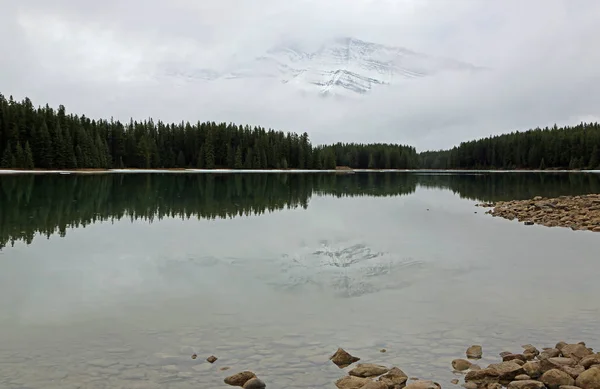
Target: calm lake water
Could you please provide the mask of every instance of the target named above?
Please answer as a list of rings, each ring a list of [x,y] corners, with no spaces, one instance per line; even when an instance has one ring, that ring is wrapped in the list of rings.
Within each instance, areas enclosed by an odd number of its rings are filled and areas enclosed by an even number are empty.
[[[352,175],[318,174],[141,174],[0,176],[0,387],[41,389],[224,388],[223,377],[241,370],[252,370],[272,388],[335,388],[333,381],[347,373],[327,360],[339,346],[368,362],[399,366],[410,376],[437,380],[444,387],[452,386],[451,359],[463,357],[467,346],[477,342],[484,347],[484,364],[497,360],[500,350],[520,351],[520,344],[553,345],[559,340],[584,341],[591,347],[600,348],[598,321],[600,314],[600,233],[525,225],[483,214],[485,209],[474,207],[476,202],[600,192],[600,176],[589,174],[516,173],[484,174],[359,173]],[[220,359],[212,365],[204,360],[213,353]]]

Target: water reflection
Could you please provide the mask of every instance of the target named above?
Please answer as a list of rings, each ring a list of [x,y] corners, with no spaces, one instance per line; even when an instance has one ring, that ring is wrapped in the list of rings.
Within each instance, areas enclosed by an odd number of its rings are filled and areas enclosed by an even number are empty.
[[[350,175],[324,174],[202,174],[195,175],[153,174],[116,174],[85,176],[77,175],[32,175],[0,176],[0,249],[19,240],[31,243],[36,234],[50,236],[56,233],[64,237],[68,228],[84,227],[99,221],[114,221],[126,218],[133,220],[141,219],[150,222],[168,217],[210,219],[220,219],[263,214],[284,209],[307,208],[313,195],[343,197],[368,196],[400,196],[412,194],[419,187],[448,189],[463,198],[482,201],[530,198],[537,195],[554,196],[600,192],[600,175],[592,174],[538,173],[474,174],[363,173]]]
[[[2,177],[0,219],[5,240],[31,238],[37,231],[50,236],[56,229],[69,232],[63,239],[24,239],[0,251],[0,388],[184,389],[224,387],[223,378],[230,373],[248,369],[255,371],[270,387],[335,389],[333,382],[345,373],[326,360],[340,345],[365,362],[399,366],[411,376],[437,380],[445,388],[453,377],[449,363],[473,343],[484,344],[485,363],[495,361],[500,350],[519,350],[522,343],[551,346],[559,340],[586,341],[591,348],[600,346],[597,329],[600,262],[596,260],[600,242],[596,233],[524,225],[478,213],[469,199],[488,201],[502,198],[581,193],[598,190],[597,176],[573,175],[440,176],[396,174],[212,176],[208,175],[54,176]],[[214,366],[203,361],[210,353],[220,357]],[[197,361],[189,358],[192,351],[199,354]]]

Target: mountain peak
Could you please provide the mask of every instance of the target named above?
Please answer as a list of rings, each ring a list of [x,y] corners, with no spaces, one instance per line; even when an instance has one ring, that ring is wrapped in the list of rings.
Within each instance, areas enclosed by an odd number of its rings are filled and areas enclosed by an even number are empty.
[[[225,72],[204,69],[196,73],[198,77],[206,80],[225,79],[263,78],[279,80],[282,84],[289,84],[306,91],[312,91],[322,95],[363,95],[377,87],[399,83],[406,80],[430,76],[444,71],[469,72],[481,69],[473,65],[450,59],[439,58],[419,53],[400,47],[389,46],[346,36],[338,36],[312,47],[301,41],[288,41],[274,46],[261,55]]]

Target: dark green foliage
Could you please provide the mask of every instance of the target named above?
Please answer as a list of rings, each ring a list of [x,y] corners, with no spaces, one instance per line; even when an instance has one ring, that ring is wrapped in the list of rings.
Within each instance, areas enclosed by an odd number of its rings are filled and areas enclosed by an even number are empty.
[[[417,158],[414,149],[406,146],[382,144],[371,145],[347,144],[313,147],[306,132],[300,135],[262,128],[223,123],[208,122],[168,124],[150,119],[139,122],[130,120],[128,124],[113,120],[91,120],[84,115],[80,116],[68,114],[62,104],[56,111],[48,106],[35,108],[29,99],[18,102],[0,95],[0,153],[4,168],[26,168],[31,165],[41,169],[130,168],[181,168],[194,167],[211,169],[215,168],[256,169],[334,169],[336,162],[355,168],[367,168],[370,160],[372,168],[416,167]],[[33,164],[29,163],[25,146],[29,142]],[[20,143],[22,152],[18,154]]]
[[[421,168],[436,169],[573,169],[597,168],[600,163],[600,156],[597,151],[600,144],[600,123],[580,123],[580,125],[572,126],[546,128],[542,129],[538,128],[523,132],[517,132],[465,142],[449,150],[431,151],[419,153]]]
[[[413,169],[418,168],[419,157],[414,147],[404,145],[376,143],[372,144],[341,143],[337,143],[333,145],[319,147],[324,160],[325,169],[335,168],[335,165],[340,166],[345,166],[357,169]],[[336,163],[331,162],[333,157]]]

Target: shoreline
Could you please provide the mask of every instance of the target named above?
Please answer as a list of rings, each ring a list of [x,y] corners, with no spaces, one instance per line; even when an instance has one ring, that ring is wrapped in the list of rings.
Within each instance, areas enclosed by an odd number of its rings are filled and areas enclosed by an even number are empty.
[[[325,169],[321,170],[307,169],[202,169],[180,168],[152,169],[138,169],[134,168],[128,169],[68,169],[62,170],[58,169],[54,170],[38,169],[29,170],[21,169],[0,169],[0,175],[25,174],[106,174],[116,173],[121,174],[144,173],[148,174],[157,173],[252,173],[286,173],[290,174],[303,173],[326,173],[347,174],[371,172],[374,173],[395,172],[426,173],[459,173],[463,174],[490,173],[575,173],[600,174],[600,170],[584,170],[580,169],[572,170],[560,170],[556,169],[536,170],[521,169],[507,170],[463,169],[362,169],[342,168],[338,167],[337,169]]]
[[[333,383],[339,389],[441,389],[449,385],[469,389],[596,389],[600,387],[600,353],[596,353],[583,342],[571,343],[559,341],[556,345],[539,349],[531,344],[521,345],[522,351],[503,351],[498,354],[500,361],[486,365],[480,365],[485,351],[481,345],[475,344],[467,348],[462,357],[458,357],[448,362],[448,369],[452,371],[454,378],[441,384],[431,378],[427,379],[412,377],[403,371],[401,367],[376,363],[368,363],[340,348],[328,359],[346,374]],[[250,370],[244,370],[222,378],[223,382],[232,387],[242,387],[246,389],[264,389],[270,386]],[[210,365],[218,361],[226,362],[213,355],[205,359]],[[218,371],[228,371],[231,367],[223,366]],[[192,357],[195,361],[198,356],[195,352]],[[386,353],[387,349],[381,349],[380,353]]]
[[[600,193],[574,196],[563,196],[552,198],[537,196],[531,199],[521,200],[515,200],[476,204],[477,207],[492,208],[485,212],[494,217],[500,217],[511,221],[516,220],[526,225],[538,225],[548,227],[557,227],[570,228],[575,231],[579,230],[595,232],[600,232]]]

